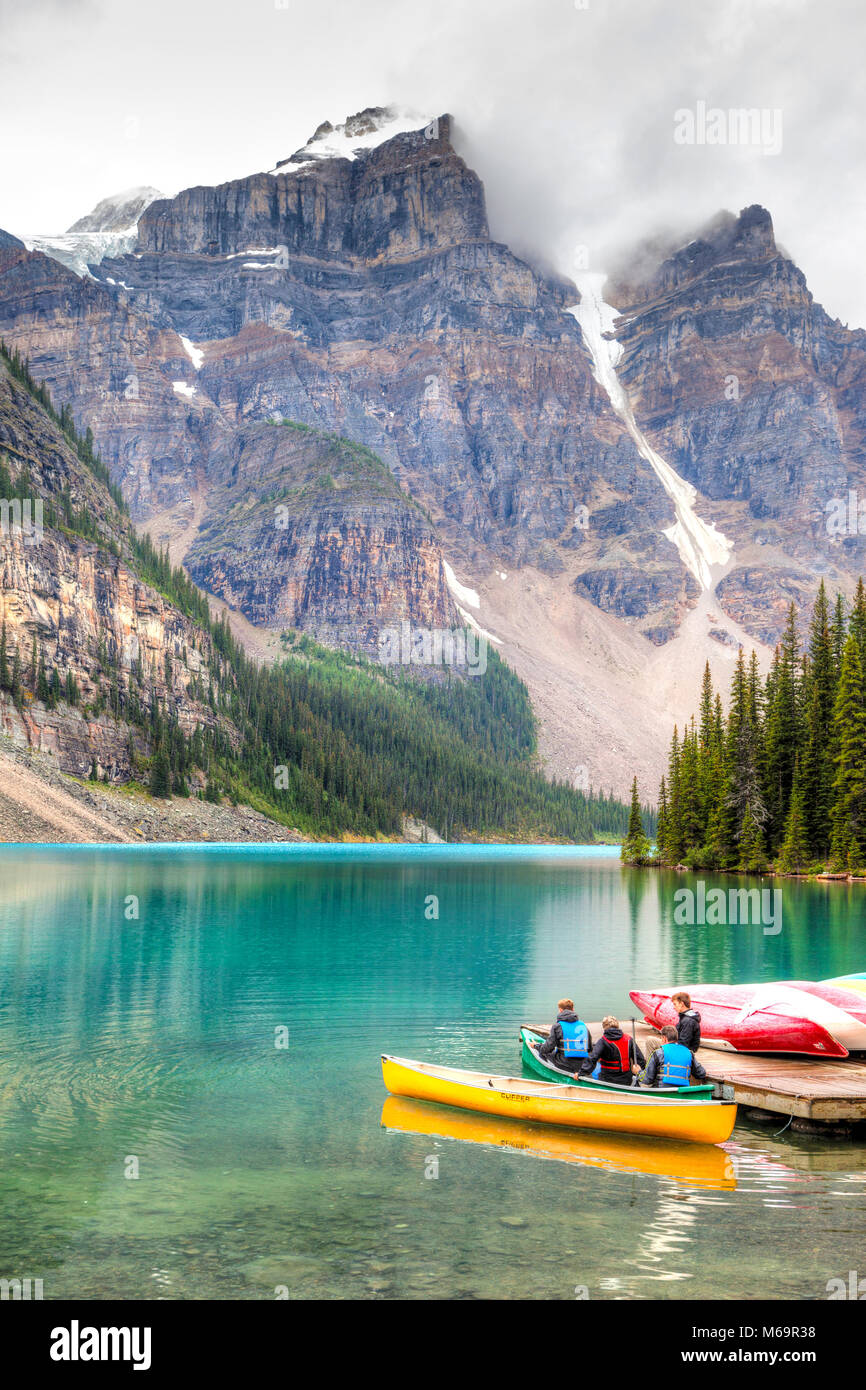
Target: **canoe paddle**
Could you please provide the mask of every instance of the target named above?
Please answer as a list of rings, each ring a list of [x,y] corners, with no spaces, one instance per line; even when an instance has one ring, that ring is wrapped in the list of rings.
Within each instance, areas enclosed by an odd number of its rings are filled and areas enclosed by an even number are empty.
[[[637,1065],[636,1058],[637,1045],[636,1042],[636,1036],[635,1019],[633,1015],[631,1019],[633,1042],[635,1050],[635,1065]],[[639,1080],[635,1080],[635,1085],[639,1085]]]

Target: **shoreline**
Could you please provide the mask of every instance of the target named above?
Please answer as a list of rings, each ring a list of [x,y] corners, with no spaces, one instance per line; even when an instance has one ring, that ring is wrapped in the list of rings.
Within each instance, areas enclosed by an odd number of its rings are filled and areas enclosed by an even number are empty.
[[[623,867],[642,870],[647,869],[677,873],[706,874],[725,876],[760,878],[777,878],[791,881],[824,882],[866,883],[866,876],[826,870],[813,873],[786,873],[776,869],[771,866],[762,871],[731,868],[718,868],[692,867],[681,863],[674,865],[653,861],[641,864],[624,863]]]
[[[620,847],[603,841],[578,846],[570,841],[540,840],[510,840],[475,838],[444,842],[430,827],[412,817],[404,817],[403,837],[378,838],[346,836],[340,839],[323,839],[274,820],[246,804],[211,803],[194,797],[152,798],[146,790],[135,785],[116,786],[83,780],[62,772],[50,754],[18,747],[5,738],[0,744],[0,845],[86,846],[103,848],[136,845],[251,845],[392,846],[454,849],[458,846],[561,849],[586,848],[607,853]]]

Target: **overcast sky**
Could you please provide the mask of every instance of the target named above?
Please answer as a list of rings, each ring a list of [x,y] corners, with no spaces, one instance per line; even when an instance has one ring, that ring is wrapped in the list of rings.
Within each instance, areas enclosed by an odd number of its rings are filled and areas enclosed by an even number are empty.
[[[485,180],[493,236],[569,270],[574,247],[586,246],[591,269],[607,269],[621,248],[666,227],[687,239],[715,210],[761,202],[773,215],[778,239],[804,270],[815,296],[846,323],[866,327],[864,143],[862,100],[866,9],[860,0],[145,0],[0,0],[0,226],[17,233],[60,232],[107,194],[143,183],[170,193],[197,183],[216,183],[271,166],[303,143],[322,119],[337,121],[366,106],[394,102],[430,113],[450,110],[458,120],[458,147]],[[764,143],[701,143],[700,102],[711,111],[754,108],[765,112]],[[695,143],[679,143],[689,126],[691,112]]]

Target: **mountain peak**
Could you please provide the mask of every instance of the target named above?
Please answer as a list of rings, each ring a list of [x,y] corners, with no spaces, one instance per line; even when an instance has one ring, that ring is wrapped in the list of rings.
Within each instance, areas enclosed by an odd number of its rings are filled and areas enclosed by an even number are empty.
[[[0,228],[0,249],[16,248],[17,249],[25,249],[25,243],[12,234]]]
[[[692,280],[714,266],[722,263],[767,260],[778,254],[771,214],[761,205],[753,204],[735,214],[728,210],[720,210],[686,243],[673,234],[663,233],[642,243],[612,272],[605,292],[609,300],[621,308],[637,304]]]
[[[399,107],[388,105],[367,108],[346,118],[344,122],[334,126],[329,120],[320,124],[305,145],[288,158],[279,161],[271,172],[289,172],[293,166],[323,160],[338,158],[354,160],[359,153],[374,148],[397,135],[420,130],[430,123],[430,117]]]
[[[768,210],[757,203],[742,209],[738,216],[726,210],[720,212],[702,229],[696,242],[691,243],[692,246],[706,244],[718,255],[753,258],[775,254],[776,250],[772,218]]]
[[[76,221],[68,230],[68,234],[126,231],[134,227],[144,211],[152,202],[165,196],[158,190],[149,186],[138,186],[109,196],[99,202],[91,212]]]

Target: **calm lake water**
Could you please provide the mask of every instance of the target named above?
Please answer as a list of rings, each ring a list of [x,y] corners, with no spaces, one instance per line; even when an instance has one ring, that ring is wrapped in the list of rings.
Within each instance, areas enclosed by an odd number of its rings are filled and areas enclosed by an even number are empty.
[[[584,1018],[631,1014],[628,986],[702,979],[820,978],[866,968],[865,897],[842,885],[785,883],[783,929],[774,937],[757,927],[677,927],[672,920],[678,875],[621,871],[615,851],[425,847],[201,847],[15,848],[0,849],[0,1277],[43,1278],[45,1298],[269,1299],[284,1287],[291,1298],[448,1297],[572,1299],[581,1286],[594,1298],[826,1298],[826,1281],[866,1267],[866,1148],[740,1122],[724,1152],[487,1121],[415,1102],[385,1102],[379,1059],[382,1052],[519,1073],[518,1025],[553,1018],[558,995],[572,994]]]

